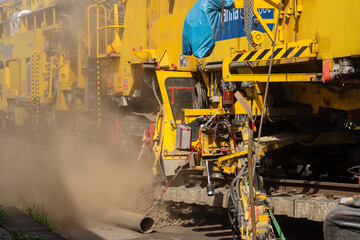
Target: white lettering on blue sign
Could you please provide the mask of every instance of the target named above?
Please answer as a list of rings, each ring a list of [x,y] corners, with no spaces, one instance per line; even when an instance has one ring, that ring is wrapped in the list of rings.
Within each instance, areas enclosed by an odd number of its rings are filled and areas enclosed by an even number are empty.
[[[235,9],[235,10],[231,12],[225,9],[224,14],[224,32],[223,34],[222,29],[221,25],[220,25],[218,33],[217,40],[218,41],[236,38],[243,37],[247,36],[244,30],[243,19],[243,9]],[[258,13],[260,14],[263,19],[273,19],[274,17],[274,9],[257,9]],[[252,29],[253,29],[264,33],[265,31],[259,23],[256,30],[254,22],[255,18],[253,14]],[[268,24],[269,29],[272,30],[274,26],[272,25],[274,24]]]
[[[12,58],[13,56],[13,44],[11,44],[5,45],[2,41],[0,44],[0,57],[1,59],[6,58],[4,59],[8,58]]]

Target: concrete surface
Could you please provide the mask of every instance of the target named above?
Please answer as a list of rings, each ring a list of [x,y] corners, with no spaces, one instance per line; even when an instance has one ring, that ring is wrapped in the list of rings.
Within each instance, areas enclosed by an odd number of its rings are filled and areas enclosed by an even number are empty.
[[[228,204],[229,194],[229,190],[223,188],[219,188],[215,189],[215,195],[211,197],[207,196],[206,188],[202,188],[199,186],[190,188],[186,188],[183,186],[179,187],[170,187],[164,195],[162,199],[166,201],[183,202],[189,204],[207,205],[210,206],[227,208]]]
[[[150,234],[143,234],[132,231],[118,227],[101,223],[92,222],[94,223],[88,223],[81,227],[77,227],[73,229],[69,229],[66,234],[67,238],[73,240],[79,240],[83,239],[90,240],[109,240],[142,239],[156,240],[157,239],[182,239],[186,240],[197,239],[216,239],[229,240],[233,239],[232,236],[231,230],[221,225],[193,226],[174,226],[163,228],[156,228],[154,232]]]
[[[338,202],[338,200],[329,200],[324,197],[314,197],[310,199],[306,199],[304,194],[298,194],[300,195],[288,196],[272,196],[268,197],[270,205],[272,208],[275,215],[283,215],[294,218],[302,218],[314,221],[319,221],[323,222],[325,219],[327,214]]]
[[[198,239],[201,240],[207,239],[228,240],[233,240],[230,228],[224,227],[223,225],[219,224],[200,226],[181,226],[160,228],[156,228],[155,232],[146,235],[117,227],[94,222],[85,226],[72,229],[68,233],[68,240],[116,240],[135,239],[154,240],[159,239],[188,240]],[[306,239],[317,240],[323,240],[323,235],[322,231],[323,225],[321,222],[310,221],[305,219],[298,219],[282,216],[278,216],[277,219],[287,240],[302,240]]]
[[[327,213],[337,204],[338,200],[329,200],[323,197],[314,197],[310,199],[306,199],[304,193],[292,196],[284,195],[268,196],[268,201],[275,215],[283,215],[295,218],[304,218],[315,221],[324,221]],[[206,193],[206,188],[197,187],[191,188],[187,188],[183,187],[170,187],[164,195],[163,200],[167,201],[182,202],[190,204],[206,205],[210,206],[228,208],[229,190],[224,188],[215,189],[215,195],[209,198]]]

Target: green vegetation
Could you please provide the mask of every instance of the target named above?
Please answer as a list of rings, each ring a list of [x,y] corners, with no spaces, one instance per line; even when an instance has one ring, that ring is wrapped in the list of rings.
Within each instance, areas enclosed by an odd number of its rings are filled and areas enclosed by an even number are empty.
[[[29,235],[25,234],[21,231],[11,231],[10,234],[11,238],[9,239],[14,240],[41,240],[44,238],[41,236],[33,235]],[[0,226],[5,224],[7,220],[7,214],[6,214],[2,205],[0,205]]]
[[[41,240],[44,238],[41,236],[33,235],[29,235],[25,234],[21,231],[13,231],[11,232],[10,233],[11,239],[14,240]]]
[[[56,222],[51,220],[48,213],[46,211],[43,204],[37,204],[36,203],[31,206],[27,206],[24,211],[28,216],[41,223],[50,229],[55,232],[57,232],[57,224]]]
[[[0,205],[0,226],[4,224],[6,222],[7,216],[4,210],[2,205]]]

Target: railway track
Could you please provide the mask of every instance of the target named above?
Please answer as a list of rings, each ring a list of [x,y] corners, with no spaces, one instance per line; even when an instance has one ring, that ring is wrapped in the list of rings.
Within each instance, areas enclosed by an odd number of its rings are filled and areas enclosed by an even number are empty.
[[[360,184],[345,183],[333,182],[317,181],[305,180],[292,179],[276,178],[263,178],[264,187],[268,193],[274,194],[279,193],[288,194],[286,195],[304,194],[310,196],[318,196],[330,198],[339,198],[348,196],[353,195],[360,194]],[[206,176],[188,175],[194,185],[206,186],[207,184]],[[226,181],[223,179],[211,178],[212,183],[215,188],[220,187],[226,187]]]
[[[324,196],[330,198],[339,198],[356,194],[360,194],[360,185],[358,184],[343,183],[331,182],[313,181],[305,180],[283,179],[264,179],[264,188],[273,193],[277,193],[281,192],[286,193],[290,195],[299,194],[303,194],[315,196]]]
[[[293,218],[305,218],[314,221],[324,221],[328,212],[337,204],[340,198],[352,195],[360,195],[360,186],[357,184],[330,182],[302,180],[273,178],[264,179],[264,186],[268,194],[268,201],[275,215],[284,215]],[[212,182],[215,186],[215,195],[211,197],[207,196],[206,191],[206,180],[204,176],[190,176],[194,185],[188,186],[170,187],[162,200],[189,204],[204,205],[227,208],[229,196],[229,188],[224,180],[220,180],[212,179]]]

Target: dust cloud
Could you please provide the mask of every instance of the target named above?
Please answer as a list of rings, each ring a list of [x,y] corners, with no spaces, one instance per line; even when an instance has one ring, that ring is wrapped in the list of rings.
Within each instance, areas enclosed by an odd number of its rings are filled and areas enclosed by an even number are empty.
[[[151,167],[152,163],[143,158],[135,172],[133,170],[139,155],[140,149],[134,151],[120,144],[96,143],[90,139],[84,139],[69,130],[62,134],[57,130],[45,130],[33,131],[19,127],[13,131],[6,134],[0,133],[0,204],[10,204],[22,207],[35,204],[43,205],[50,217],[60,223],[96,218],[100,212],[110,208],[136,209],[142,188],[151,182],[152,176]],[[63,31],[61,42],[65,47],[69,56],[76,54],[78,32],[83,33],[87,29],[86,14],[87,6],[98,1],[89,0],[75,1],[64,0],[59,2],[58,11],[59,15],[63,20]],[[109,1],[106,6],[110,6],[118,1]]]
[[[0,201],[6,204],[14,204],[21,207],[25,202],[30,205],[34,203],[43,205],[52,218],[62,225],[76,221],[93,220],[103,211],[114,208],[133,209],[144,199],[139,199],[142,189],[150,183],[152,178],[151,163],[145,158],[140,158],[140,164],[134,169],[140,151],[132,151],[132,153],[115,145],[94,143],[88,140],[84,140],[70,133],[46,133],[32,132],[26,134],[22,133],[12,134],[6,137],[0,135]]]

